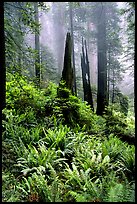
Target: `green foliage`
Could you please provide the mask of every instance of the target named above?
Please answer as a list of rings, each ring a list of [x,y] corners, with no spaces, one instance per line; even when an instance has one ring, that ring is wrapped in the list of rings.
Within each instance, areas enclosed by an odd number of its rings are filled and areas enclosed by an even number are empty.
[[[4,7],[5,49],[7,74],[6,79],[6,107],[3,111],[2,130],[2,201],[5,202],[135,202],[135,147],[125,142],[122,142],[120,138],[135,134],[135,118],[128,114],[126,118],[124,114],[120,113],[121,109],[108,109],[103,117],[96,115],[87,104],[72,94],[62,81],[58,87],[53,83],[44,79],[44,77],[39,90],[32,81],[35,81],[33,70],[34,66],[34,62],[37,52],[30,47],[24,44],[24,39],[28,31],[34,33],[39,31],[39,25],[34,21],[35,12],[33,8],[34,4],[29,2],[5,2]],[[111,58],[109,63],[111,71],[115,64],[117,69],[115,75],[118,75],[120,66],[116,62],[116,57],[119,52],[119,44],[118,32],[113,33],[113,30],[118,31],[115,22],[118,22],[118,18],[114,15],[115,5],[111,4],[113,7],[108,14],[109,25],[107,33],[109,29],[108,44],[110,48]],[[46,74],[46,79],[57,80],[58,75],[51,75],[55,69],[54,59],[50,51],[46,48],[42,48],[42,63],[41,75]],[[94,5],[89,5],[85,2],[81,2],[84,7],[75,6],[74,21],[85,23],[85,15],[91,19],[91,9]],[[134,22],[132,8],[134,9],[134,1],[129,8],[129,28],[134,34]],[[89,33],[85,29],[81,29],[83,35],[88,37],[90,42],[89,34],[95,37],[95,31]],[[45,4],[38,2],[39,7],[46,7]],[[126,100],[121,103],[123,109]],[[132,35],[130,35],[128,40],[134,40],[134,38],[130,39]],[[80,3],[73,2],[76,6]],[[21,74],[28,76],[24,78]],[[90,11],[89,15],[86,9]],[[76,32],[79,30],[77,26]]]
[[[107,196],[106,202],[135,202],[135,184],[132,184],[131,187],[128,183],[124,182],[126,183],[117,183],[109,189],[108,194],[108,198]]]
[[[121,101],[120,100],[121,109],[122,113],[123,112],[126,117],[128,113],[128,97],[123,95]]]
[[[35,17],[34,19],[35,14],[34,7],[34,3],[28,2],[14,2],[12,3],[8,2],[4,2],[4,23],[5,43],[5,53],[6,59],[5,57],[6,66],[7,70],[11,72],[12,73],[18,72],[20,75],[25,70],[27,69],[27,65],[30,60],[27,59],[34,59],[32,58],[31,57],[32,53],[30,54],[29,49],[30,48],[25,45],[27,43],[23,41],[27,41],[25,37],[28,32],[33,33],[37,30],[39,30],[40,25],[35,22]]]
[[[109,137],[109,141],[108,139],[105,139],[102,145],[102,154],[103,156],[108,155],[111,159],[111,161],[113,165],[111,168],[113,168],[118,176],[123,176],[124,173],[128,179],[132,181],[133,179],[134,181],[135,173],[135,147],[133,146],[129,146],[125,143],[124,143],[119,139],[115,136],[114,137],[112,133]],[[123,171],[121,173],[121,169],[122,167]],[[129,174],[127,173],[130,172]]]
[[[117,135],[121,137],[123,136],[123,137],[128,135],[130,136],[134,136],[135,130],[135,128],[134,117],[128,117],[128,118],[122,113],[114,110],[113,106],[109,106],[107,109],[107,114],[103,116],[106,120],[106,133],[111,134],[111,133],[115,133]]]
[[[122,112],[126,117],[128,114],[129,104],[129,100],[128,96],[127,96],[123,94],[118,90],[116,88],[115,93],[116,91],[115,96],[115,103],[117,103],[113,106],[118,109],[115,109],[119,111]]]
[[[32,82],[28,84],[27,80],[25,78],[18,75],[13,76],[12,74],[8,74],[7,77],[6,90],[7,88],[7,108],[11,110],[11,108],[16,110],[18,114],[24,114],[25,119],[24,123],[30,123],[29,120],[35,123],[39,120],[46,119],[46,116],[56,117],[60,122],[60,120],[65,124],[69,125],[74,128],[78,123],[82,128],[85,124],[85,129],[94,133],[98,133],[100,128],[100,124],[102,124],[102,132],[104,128],[103,124],[104,119],[98,116],[91,111],[90,106],[88,106],[86,102],[83,102],[75,96],[74,97],[61,81],[59,88],[54,84],[50,82],[46,88],[42,90],[36,89]]]
[[[3,181],[2,194],[4,202],[93,202],[134,201],[135,161],[135,147],[121,141],[117,136],[120,134],[131,134],[134,130],[134,118],[125,116],[119,112],[110,109],[104,117],[98,116],[92,111],[89,105],[71,94],[69,90],[65,88],[63,84],[59,88],[53,83],[49,83],[42,89],[37,89],[32,83],[28,83],[26,79],[17,75],[7,74],[7,106],[3,111],[3,119],[2,123],[3,127],[2,142],[2,177]]]
[[[55,58],[54,57],[52,52],[48,47],[41,45],[41,59],[42,61],[41,66],[42,80],[44,81],[49,80],[53,80],[51,81],[57,83],[59,79],[58,73],[57,70],[56,63],[57,63]]]
[[[66,87],[66,82],[62,80],[61,81],[57,90],[58,97],[61,98],[69,98],[70,93],[71,94],[70,90]]]
[[[7,104],[8,108],[14,108],[17,110],[23,111],[24,110],[29,106],[29,107],[36,108],[34,107],[41,108],[39,107],[44,106],[44,102],[43,97],[44,96],[40,95],[40,91],[35,88],[33,83],[31,82],[27,83],[29,82],[23,77],[17,74],[13,75],[9,74],[7,74],[12,76],[7,76],[7,78],[12,79],[11,81],[7,81],[6,84],[7,95],[6,93],[7,100]],[[43,102],[43,105],[42,104]]]
[[[37,90],[32,81],[28,83],[27,78],[23,77],[22,77],[17,74],[14,77],[13,75],[8,73],[7,77],[8,81],[6,83],[6,88],[7,92],[6,93],[6,99],[7,101],[6,105],[7,109],[15,109],[18,115],[22,114],[22,118],[23,118],[23,113],[24,115],[26,122],[26,123],[30,123],[26,120],[27,119],[35,123],[42,118],[44,118],[47,114],[48,116],[48,111],[46,108],[48,105],[48,108],[50,103],[51,105],[56,95],[56,85],[51,82],[49,82],[46,88],[42,90]]]
[[[64,127],[62,124],[60,125],[53,130],[49,129],[46,132],[44,128],[43,127],[44,139],[43,137],[42,142],[43,140],[48,148],[51,147],[53,147],[57,149],[57,150],[59,149],[63,151],[64,151],[66,145],[67,145],[66,143],[68,139],[67,136],[70,131],[70,127],[69,129],[66,125]]]
[[[19,202],[20,200],[20,192],[18,192],[16,186],[17,188],[18,182],[16,179],[14,175],[9,172],[4,171],[3,173],[2,171],[2,202]]]
[[[33,173],[31,177],[30,175],[27,180],[24,176],[20,186],[18,188],[24,195],[26,201],[31,202],[60,202],[61,200],[60,193],[61,195],[61,189],[60,182],[56,174],[56,173],[52,167],[51,165],[50,168],[52,173],[53,179],[53,180],[49,183],[43,174],[39,171],[39,173]]]
[[[102,117],[95,114],[91,109],[89,105],[87,105],[87,102],[80,102],[80,107],[79,111],[80,115],[80,122],[79,122],[81,126],[84,126],[85,130],[89,132],[91,134],[97,134],[102,135],[105,129],[105,119]]]
[[[38,167],[43,166],[46,177],[49,177],[50,174],[49,169],[49,165],[54,165],[52,166],[57,168],[58,165],[58,168],[62,166],[62,162],[66,159],[60,158],[59,159],[60,151],[55,151],[55,148],[50,149],[52,148],[47,149],[45,145],[44,146],[44,142],[43,144],[39,144],[37,148],[35,146],[29,145],[28,144],[28,148],[24,149],[24,154],[23,152],[22,157],[18,158],[17,162],[15,165],[17,168],[18,166],[18,171],[23,172],[24,175],[31,174],[36,171],[37,172],[36,168],[32,168],[34,167]]]

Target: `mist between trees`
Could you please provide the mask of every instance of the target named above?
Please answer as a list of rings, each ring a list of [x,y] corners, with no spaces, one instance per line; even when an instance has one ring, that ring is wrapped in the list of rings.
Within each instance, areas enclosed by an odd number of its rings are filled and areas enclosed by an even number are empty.
[[[2,202],[135,202],[135,102],[134,85],[135,79],[134,75],[135,45],[135,2],[4,2],[3,10],[4,16],[3,45],[5,49],[1,51],[5,57],[0,59],[4,63],[0,78],[1,85],[2,123]]]
[[[96,109],[98,103],[97,113],[101,115],[106,105],[120,101],[118,93],[121,93],[128,96],[131,110],[133,111],[134,103],[134,34],[134,12],[133,14],[134,4],[131,3],[107,2],[41,2],[32,3],[28,2],[5,2],[4,6],[5,22],[5,32],[6,64],[7,70],[13,72],[19,72],[24,75],[26,75],[39,84],[43,84],[50,80],[59,83],[63,71],[66,39],[67,32],[70,32],[72,40],[72,51],[71,58],[73,70],[74,92],[85,100],[83,88],[84,88],[81,64],[82,44],[82,37],[86,42],[89,70],[89,75],[86,75],[87,81],[89,80],[89,84],[93,97],[93,103]],[[126,6],[130,7],[126,13]]]

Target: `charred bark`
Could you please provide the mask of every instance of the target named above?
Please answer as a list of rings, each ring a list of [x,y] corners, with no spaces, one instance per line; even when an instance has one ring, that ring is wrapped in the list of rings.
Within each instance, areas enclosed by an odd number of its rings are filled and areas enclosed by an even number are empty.
[[[91,87],[90,83],[90,79],[89,64],[87,51],[86,42],[85,40],[85,51],[84,48],[83,38],[82,40],[82,48],[81,63],[82,75],[83,83],[84,97],[84,101],[87,101],[89,105],[90,105],[92,110],[94,111],[93,102]]]
[[[71,58],[72,44],[71,36],[69,32],[68,31],[66,38],[65,54],[64,57],[64,64],[62,74],[61,80],[64,80],[66,84],[66,86],[73,94],[73,71]]]

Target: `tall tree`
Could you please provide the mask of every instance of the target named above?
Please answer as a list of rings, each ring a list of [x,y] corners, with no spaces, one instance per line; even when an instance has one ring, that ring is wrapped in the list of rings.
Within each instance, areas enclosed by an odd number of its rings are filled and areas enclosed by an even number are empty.
[[[123,14],[125,18],[126,23],[125,25],[126,29],[125,29],[127,36],[127,42],[126,49],[127,47],[126,54],[126,60],[133,62],[131,64],[132,72],[134,68],[135,52],[135,2],[125,2],[125,8],[121,9],[121,14]]]
[[[21,12],[21,8],[23,10],[24,8],[21,2],[15,2],[12,4],[9,2],[5,2],[4,5],[4,23],[5,41],[5,58],[7,69],[7,70],[12,72],[15,71],[21,73],[21,72],[19,69],[20,64],[19,62],[19,58],[21,58],[21,52],[23,52],[23,43],[24,34],[22,29],[21,29],[23,22],[23,17]],[[11,17],[12,15],[12,19]]]
[[[27,62],[30,68],[30,59],[32,59],[32,51],[26,40],[26,35],[29,33],[35,33],[36,27],[40,27],[39,26],[36,22],[34,16],[35,11],[34,10],[34,4],[30,2],[4,2],[4,23],[5,43],[5,61],[7,69],[6,70],[13,73],[14,72],[19,72],[23,75],[24,70],[28,70]],[[34,66],[34,61],[33,63],[33,68]],[[21,62],[21,66],[20,68],[20,64]],[[22,69],[22,70],[19,69],[23,68]]]
[[[22,53],[21,49],[22,48],[18,49],[18,72],[21,76],[22,72],[21,68],[22,64],[22,54],[24,53]],[[22,32],[23,31],[22,26],[23,28],[21,20],[21,14],[18,10],[17,15],[17,16],[19,24],[19,31]],[[18,35],[19,40],[20,44],[23,44],[24,39],[22,35]],[[17,2],[17,4],[20,8],[21,3],[22,2]]]
[[[127,35],[127,45],[125,45],[126,49],[125,50],[126,55],[125,56],[126,64],[128,65],[127,69],[130,70],[131,75],[134,77],[134,94],[133,92],[134,98],[134,109],[135,107],[135,74],[134,76],[135,72],[135,2],[125,2],[125,6],[122,10],[121,8],[121,14],[124,15],[126,23],[127,24],[126,27],[125,31]],[[134,111],[135,113],[135,108]]]
[[[72,4],[73,3],[69,2],[69,6],[70,18],[70,26],[71,30],[72,42],[72,57],[73,71],[74,77],[73,75],[74,79],[74,92],[76,96],[77,94],[76,82],[76,78],[75,63],[75,58],[74,45],[74,41],[73,26],[73,11]]]
[[[39,32],[37,28],[35,31],[35,48],[36,52],[35,65],[36,80],[36,83],[39,87],[40,85],[40,47],[39,36]],[[36,24],[39,24],[38,8],[38,2],[34,2],[35,17],[35,20]]]
[[[98,66],[98,82],[97,99],[97,111],[96,111],[98,115],[103,115],[103,113],[105,110],[105,106],[107,106],[107,65],[106,48],[106,8],[104,4],[102,3],[98,3],[97,8],[97,16],[98,20],[97,27],[97,48]]]
[[[65,5],[61,2],[54,2],[52,5],[53,27],[53,32],[55,33],[54,38],[54,46],[57,51],[56,50],[56,55],[58,70],[58,75],[61,76],[63,63],[64,46],[65,36],[66,32],[65,34],[65,19],[64,15]]]
[[[3,40],[2,39],[1,46],[1,54],[0,69],[0,73],[1,71],[0,78],[0,86],[1,100],[0,104],[1,106],[1,110],[5,108],[6,104],[6,99],[5,92],[6,88],[5,83],[6,74],[5,63],[5,42],[4,44],[5,37],[3,28],[4,26],[4,5],[2,5],[1,9],[0,16],[2,20],[1,27],[1,34],[2,34],[1,36]]]
[[[111,2],[107,3],[106,22],[107,23],[106,28],[106,34],[107,52],[107,81],[108,99],[108,104],[111,97],[112,104],[115,100],[115,91],[119,83],[122,79],[122,74],[124,71],[124,70],[119,60],[119,56],[121,55],[123,50],[122,47],[120,36],[120,19],[119,10],[116,2]],[[112,95],[111,93],[112,91]]]

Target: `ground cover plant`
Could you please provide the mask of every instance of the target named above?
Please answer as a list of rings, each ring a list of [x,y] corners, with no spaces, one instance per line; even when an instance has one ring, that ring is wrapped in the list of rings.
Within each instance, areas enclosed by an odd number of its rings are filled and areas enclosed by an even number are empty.
[[[45,88],[37,89],[33,83],[28,83],[27,79],[15,74],[14,75],[7,73],[6,92],[6,107],[3,111],[2,155],[2,201],[5,202],[135,202],[135,148],[134,144],[130,144],[126,141],[120,139],[134,134],[134,118],[124,116],[119,112],[108,110],[108,115],[98,116],[91,110],[89,105],[70,93],[70,91],[62,84],[62,88],[57,87],[55,84],[50,82]]]

